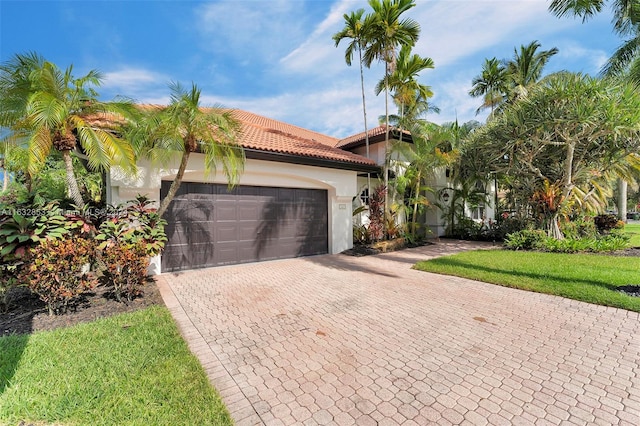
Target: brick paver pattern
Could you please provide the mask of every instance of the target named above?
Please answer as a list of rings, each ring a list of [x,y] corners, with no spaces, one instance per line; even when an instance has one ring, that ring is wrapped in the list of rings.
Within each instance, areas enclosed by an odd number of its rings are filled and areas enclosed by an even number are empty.
[[[429,246],[366,257],[332,255],[214,268],[161,276],[158,283],[165,300],[193,352],[198,356],[214,386],[218,389],[237,425],[339,425],[556,424],[640,425],[640,314],[463,279],[426,273],[410,269],[416,261],[475,247],[471,243],[441,242]]]

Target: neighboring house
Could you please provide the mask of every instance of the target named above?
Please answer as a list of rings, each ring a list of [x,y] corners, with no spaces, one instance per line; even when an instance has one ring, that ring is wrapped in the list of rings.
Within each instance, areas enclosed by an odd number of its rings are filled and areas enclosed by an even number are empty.
[[[328,253],[338,253],[352,247],[352,200],[358,193],[358,174],[380,172],[376,162],[354,153],[337,148],[338,139],[241,110],[234,110],[234,116],[242,125],[242,135],[239,141],[244,149],[247,160],[238,185],[230,189],[222,172],[204,177],[203,154],[192,154],[179,191],[165,215],[168,241],[160,259],[155,259],[151,269],[154,273]],[[143,161],[139,163],[139,174],[134,179],[111,171],[107,200],[110,204],[118,204],[142,194],[157,202],[164,197],[177,171],[180,158],[176,157],[175,164],[167,168],[160,168]]]

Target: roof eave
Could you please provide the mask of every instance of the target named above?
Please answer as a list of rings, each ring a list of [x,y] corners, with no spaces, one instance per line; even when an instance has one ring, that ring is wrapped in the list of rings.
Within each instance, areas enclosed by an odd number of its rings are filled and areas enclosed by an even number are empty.
[[[354,171],[359,172],[376,173],[380,171],[380,167],[374,164],[367,164],[313,157],[304,156],[284,153],[260,150],[256,149],[244,148],[245,158],[250,159],[269,161],[293,164],[312,166]]]

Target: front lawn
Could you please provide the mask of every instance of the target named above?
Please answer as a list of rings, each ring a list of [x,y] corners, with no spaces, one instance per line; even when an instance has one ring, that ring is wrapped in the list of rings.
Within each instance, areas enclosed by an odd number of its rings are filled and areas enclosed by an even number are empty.
[[[640,224],[635,223],[633,224],[626,224],[624,229],[627,234],[631,237],[630,244],[631,247],[640,247]]]
[[[462,277],[504,286],[560,296],[601,305],[616,307],[640,312],[640,298],[627,295],[617,291],[617,287],[631,285],[640,285],[640,259],[636,257],[625,257],[590,254],[565,254],[523,251],[495,250],[477,250],[433,259],[417,263],[414,268],[423,271]]]
[[[23,421],[41,423],[95,425],[231,425],[230,416],[216,392],[210,385],[202,368],[182,339],[167,309],[163,307],[153,307],[67,328],[25,335],[0,337],[0,424],[18,424]]]

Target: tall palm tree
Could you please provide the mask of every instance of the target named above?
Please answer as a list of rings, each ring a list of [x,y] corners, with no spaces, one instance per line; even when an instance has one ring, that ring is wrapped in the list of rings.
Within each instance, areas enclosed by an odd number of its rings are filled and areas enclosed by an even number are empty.
[[[217,164],[220,163],[230,183],[235,183],[243,169],[244,161],[244,152],[236,140],[240,130],[239,124],[233,117],[233,112],[220,107],[202,108],[200,104],[201,91],[195,83],[188,90],[179,83],[170,83],[171,99],[169,106],[149,111],[146,118],[140,126],[132,128],[129,134],[141,155],[156,161],[167,163],[177,154],[181,154],[181,160],[175,177],[165,197],[158,208],[158,215],[162,216],[175,196],[182,182],[189,159],[192,153],[200,152],[204,154],[205,174],[215,172]]]
[[[473,97],[483,97],[483,103],[476,111],[476,115],[486,108],[491,108],[491,113],[489,117],[492,117],[497,106],[501,104],[505,100],[507,91],[507,69],[503,63],[494,57],[490,59],[486,59],[482,67],[481,74],[473,78],[472,82],[473,86],[469,93]]]
[[[548,50],[539,51],[541,44],[536,40],[526,45],[521,45],[519,51],[514,48],[514,58],[507,63],[507,70],[510,80],[510,94],[511,100],[513,100],[526,95],[531,86],[540,80],[544,68],[551,57],[558,53],[559,50],[555,47]]]
[[[0,69],[0,90],[10,96],[2,101],[1,109],[8,107],[7,113],[3,114],[1,124],[10,130],[5,142],[26,146],[28,150],[27,174],[33,176],[38,172],[52,149],[59,151],[64,161],[68,194],[78,208],[82,208],[85,204],[79,189],[73,166],[73,156],[80,156],[87,160],[89,167],[94,170],[105,170],[117,165],[130,172],[135,171],[135,156],[132,146],[125,140],[116,136],[112,129],[104,129],[93,124],[95,118],[108,116],[113,122],[123,122],[134,113],[135,107],[126,100],[115,102],[100,102],[95,88],[101,84],[101,74],[94,69],[80,79],[73,76],[71,65],[64,72],[54,64],[35,54],[17,55]]]
[[[373,10],[372,20],[367,32],[368,44],[363,57],[364,62],[368,67],[375,60],[379,60],[385,63],[385,145],[385,150],[389,152],[389,110],[388,106],[389,90],[389,76],[394,72],[398,47],[407,45],[412,47],[417,42],[420,31],[420,25],[411,18],[401,18],[405,12],[415,6],[414,0],[369,0],[369,4]],[[384,186],[388,188],[388,165],[385,160],[384,171]],[[386,195],[385,197],[385,212],[386,210]]]
[[[640,54],[640,3],[636,0],[610,0],[610,7],[613,13],[613,31],[621,37],[628,39],[616,50],[603,67],[600,73],[604,76],[612,76],[624,74],[629,69]],[[600,13],[604,7],[605,0],[553,0],[550,4],[549,9],[556,17],[574,16],[581,17],[585,21]]]
[[[343,16],[345,23],[344,29],[333,35],[333,39],[337,48],[342,40],[347,39],[351,40],[345,51],[345,62],[350,67],[356,51],[358,53],[362,100],[365,135],[366,157],[370,157],[369,133],[368,131],[363,67],[364,67],[362,54],[367,44],[366,33],[371,21],[371,15],[366,16],[363,21],[364,9],[359,9]],[[370,175],[371,174],[367,173],[367,187],[369,191],[371,190]]]
[[[401,49],[398,55],[394,72],[389,76],[388,81],[384,78],[380,80],[375,89],[376,95],[379,95],[385,88],[387,83],[390,90],[394,91],[393,100],[398,104],[400,111],[401,123],[403,120],[406,108],[418,99],[427,99],[433,96],[431,88],[418,82],[419,73],[426,69],[434,69],[434,63],[432,59],[428,57],[422,57],[416,54],[411,54],[411,47],[404,45]]]

